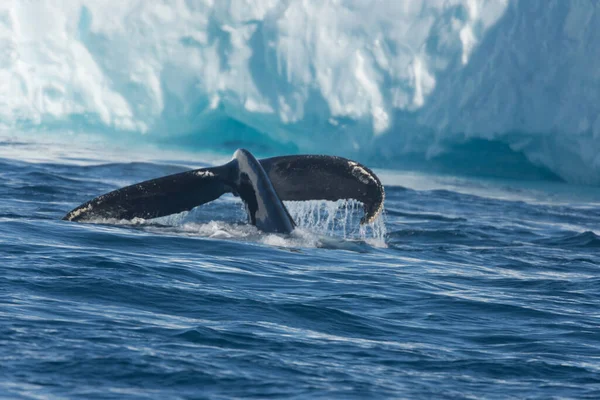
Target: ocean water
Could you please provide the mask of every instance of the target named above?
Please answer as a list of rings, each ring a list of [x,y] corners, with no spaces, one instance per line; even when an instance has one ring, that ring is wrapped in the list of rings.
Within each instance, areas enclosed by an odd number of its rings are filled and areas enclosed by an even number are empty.
[[[359,229],[360,208],[354,203],[288,204],[301,228],[291,236],[264,234],[245,224],[240,202],[230,196],[185,214],[153,221],[99,221],[88,225],[61,221],[64,214],[85,200],[127,184],[222,160],[222,155],[125,154],[109,159],[96,148],[49,146],[34,142],[6,140],[0,146],[0,398],[168,399],[283,398],[600,398],[600,189],[553,182],[466,178],[376,169],[386,187],[385,215],[374,226]]]

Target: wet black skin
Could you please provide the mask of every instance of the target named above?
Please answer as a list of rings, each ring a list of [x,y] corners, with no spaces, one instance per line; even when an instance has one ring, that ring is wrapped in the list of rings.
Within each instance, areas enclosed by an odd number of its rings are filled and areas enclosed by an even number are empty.
[[[182,212],[216,199],[225,193],[232,193],[243,200],[247,208],[249,222],[264,232],[289,233],[294,229],[295,224],[283,202],[287,200],[325,200],[354,199],[364,203],[365,215],[360,223],[371,222],[383,209],[384,194],[383,187],[375,174],[367,168],[353,161],[339,157],[316,155],[297,155],[276,157],[258,160],[248,150],[238,149],[229,163],[219,166],[188,171],[134,184],[97,197],[79,206],[62,218],[69,221],[87,221],[101,219],[128,219],[139,218],[150,219]]]
[[[237,193],[246,205],[249,221],[253,225],[265,232],[289,233],[294,229],[295,225],[287,209],[280,198],[277,194],[269,178],[261,165],[251,153],[244,149],[240,149],[235,152],[233,161],[237,162],[238,175],[234,187],[236,187]]]

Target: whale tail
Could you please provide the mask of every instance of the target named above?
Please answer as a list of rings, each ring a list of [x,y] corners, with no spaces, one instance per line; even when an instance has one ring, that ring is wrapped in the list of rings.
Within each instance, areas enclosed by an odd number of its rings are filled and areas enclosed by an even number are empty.
[[[319,155],[290,155],[257,160],[246,150],[237,150],[230,162],[221,166],[192,170],[134,184],[97,197],[77,207],[65,215],[64,220],[75,221],[86,221],[102,218],[127,219],[139,218],[150,219],[190,210],[195,207],[214,200],[227,192],[241,197],[246,206],[250,223],[264,231],[287,233],[294,229],[295,224],[282,201],[291,200],[326,200],[355,199],[363,204],[365,213],[360,223],[372,222],[383,209],[384,190],[377,176],[365,166],[345,158]]]

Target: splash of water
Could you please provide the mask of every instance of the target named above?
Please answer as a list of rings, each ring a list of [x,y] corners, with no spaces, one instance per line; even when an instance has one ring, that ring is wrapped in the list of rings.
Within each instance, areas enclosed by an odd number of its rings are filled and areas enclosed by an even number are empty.
[[[363,214],[363,204],[354,200],[323,201],[318,199],[309,201],[286,201],[285,204],[294,220],[299,228],[311,231],[323,235],[339,237],[350,240],[362,240],[376,246],[385,246],[386,230],[384,213],[380,214],[372,223],[361,225],[360,220]]]
[[[387,234],[384,214],[380,214],[372,223],[361,225],[360,223],[363,213],[362,203],[354,200],[339,200],[335,202],[318,200],[309,201],[286,201],[285,204],[298,227],[292,236],[286,238],[276,234],[266,235],[260,232],[254,227],[250,225],[207,219],[206,206],[197,208],[193,211],[147,220],[140,218],[135,218],[131,220],[121,220],[100,218],[90,222],[102,224],[138,226],[156,232],[198,236],[225,239],[242,238],[246,240],[257,241],[281,247],[299,246],[304,247],[344,247],[339,244],[322,243],[323,237],[339,238],[345,241],[362,241],[374,247],[386,247],[385,239]],[[241,201],[242,207],[236,210],[236,218],[245,213]]]

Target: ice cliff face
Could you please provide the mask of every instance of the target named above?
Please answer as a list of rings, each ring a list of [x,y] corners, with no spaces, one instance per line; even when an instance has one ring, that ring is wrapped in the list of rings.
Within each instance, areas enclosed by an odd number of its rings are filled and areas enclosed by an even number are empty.
[[[447,140],[452,140],[455,135],[503,140],[517,150],[523,151],[530,159],[548,167],[568,181],[600,184],[600,30],[600,3],[596,1],[536,1],[522,0],[510,4],[503,16],[480,42],[468,65],[453,70],[451,74],[439,82],[436,92],[419,117],[422,124],[432,126],[439,135],[448,135]]]
[[[432,160],[473,139],[485,139],[502,144],[569,181],[600,184],[600,35],[594,30],[600,24],[600,6],[597,1],[501,0],[291,0],[174,0],[170,1],[116,0],[4,0],[0,5],[0,123],[5,129],[144,133],[143,140],[192,138],[204,145],[241,139],[280,145],[289,150],[380,155],[391,162],[413,153]]]

